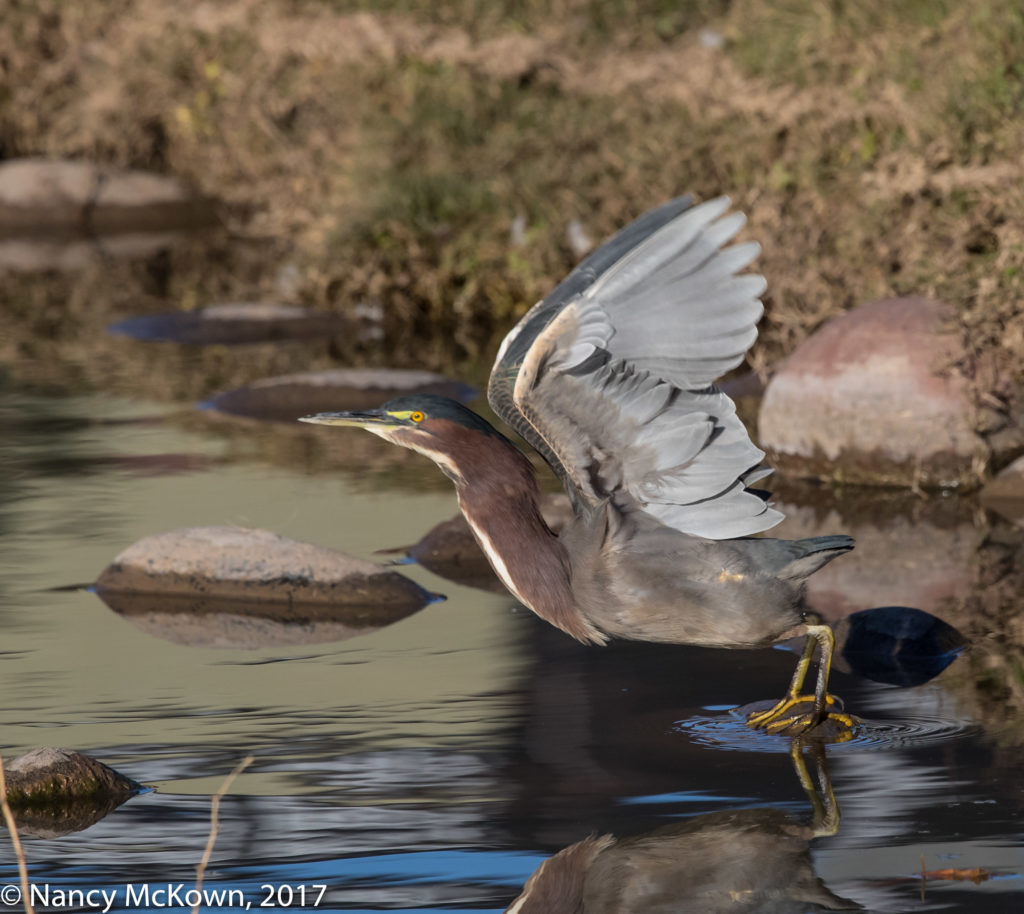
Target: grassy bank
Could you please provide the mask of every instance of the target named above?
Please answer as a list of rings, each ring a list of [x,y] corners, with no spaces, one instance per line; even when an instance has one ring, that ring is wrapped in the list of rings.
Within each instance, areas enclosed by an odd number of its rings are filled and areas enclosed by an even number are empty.
[[[259,241],[259,254],[213,281],[209,263],[182,264],[160,296],[188,305],[273,294],[282,263],[298,270],[290,298],[344,310],[369,299],[385,306],[388,350],[367,358],[449,368],[480,365],[515,318],[576,260],[565,233],[574,218],[595,241],[658,201],[690,189],[705,197],[728,191],[751,218],[747,232],[765,246],[759,266],[769,278],[768,311],[751,365],[763,370],[830,316],[863,301],[891,294],[931,294],[954,302],[973,351],[997,359],[978,384],[998,398],[1009,397],[1024,365],[1024,168],[1024,7],[993,2],[753,0],[612,0],[494,3],[483,0],[228,0],[217,4],[130,0],[69,4],[54,0],[13,0],[1,31],[0,149],[4,157],[37,154],[76,157],[179,174],[222,200],[232,233]],[[53,291],[13,283],[5,294],[15,339],[30,314],[38,336],[39,309],[25,295],[48,300],[50,336],[63,332],[57,279]],[[118,315],[150,305],[113,291],[89,301]],[[513,244],[510,227],[519,218],[524,230]]]

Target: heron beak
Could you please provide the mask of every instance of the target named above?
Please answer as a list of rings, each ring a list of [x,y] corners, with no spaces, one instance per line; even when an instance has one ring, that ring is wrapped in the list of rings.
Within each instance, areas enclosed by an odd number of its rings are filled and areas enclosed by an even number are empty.
[[[308,423],[333,426],[366,428],[372,430],[376,427],[390,427],[396,424],[395,419],[383,410],[362,411],[328,412],[301,417],[297,421]]]

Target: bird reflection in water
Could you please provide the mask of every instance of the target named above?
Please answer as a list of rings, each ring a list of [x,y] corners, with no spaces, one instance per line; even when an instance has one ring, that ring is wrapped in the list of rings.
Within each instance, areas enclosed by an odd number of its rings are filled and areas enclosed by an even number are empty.
[[[813,810],[809,824],[773,808],[741,809],[705,814],[637,836],[618,838],[612,835],[589,836],[547,859],[532,875],[505,914],[674,914],[682,910],[706,913],[751,911],[760,914],[805,914],[809,912],[861,910],[861,906],[832,892],[815,873],[808,846],[814,838],[833,836],[839,828],[839,811],[830,781],[823,744],[810,742],[806,750],[816,764],[817,789],[809,773],[801,740],[794,740],[791,746],[792,763]]]

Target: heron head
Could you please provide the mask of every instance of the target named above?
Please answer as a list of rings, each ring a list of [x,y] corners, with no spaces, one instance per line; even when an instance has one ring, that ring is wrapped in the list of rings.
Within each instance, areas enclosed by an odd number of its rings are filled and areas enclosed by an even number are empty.
[[[475,450],[486,448],[485,437],[501,435],[485,420],[456,401],[445,397],[423,394],[396,397],[377,409],[361,411],[328,412],[302,417],[298,421],[323,425],[362,428],[393,443],[421,453],[433,460],[452,478],[464,477],[458,464]]]

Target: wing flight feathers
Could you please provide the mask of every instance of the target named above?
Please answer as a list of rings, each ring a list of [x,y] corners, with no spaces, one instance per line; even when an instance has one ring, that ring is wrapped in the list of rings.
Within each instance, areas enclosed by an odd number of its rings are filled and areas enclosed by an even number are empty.
[[[765,281],[755,274],[737,274],[754,260],[759,249],[755,242],[726,246],[744,224],[742,213],[726,214],[730,202],[724,197],[696,206],[682,197],[638,219],[587,258],[553,293],[533,308],[505,338],[487,392],[494,410],[537,448],[559,474],[576,500],[591,503],[611,498],[623,511],[641,510],[684,532],[715,539],[748,535],[772,527],[784,517],[748,487],[771,471],[757,468],[765,454],[751,442],[731,400],[712,382],[740,362],[755,339]]]

